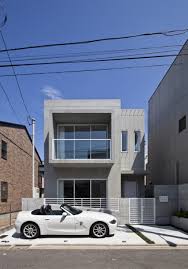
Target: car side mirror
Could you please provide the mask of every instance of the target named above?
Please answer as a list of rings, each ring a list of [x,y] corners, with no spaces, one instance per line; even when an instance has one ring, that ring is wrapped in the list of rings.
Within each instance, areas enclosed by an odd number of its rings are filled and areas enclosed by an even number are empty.
[[[66,212],[63,212],[62,215],[64,218],[68,215]]]

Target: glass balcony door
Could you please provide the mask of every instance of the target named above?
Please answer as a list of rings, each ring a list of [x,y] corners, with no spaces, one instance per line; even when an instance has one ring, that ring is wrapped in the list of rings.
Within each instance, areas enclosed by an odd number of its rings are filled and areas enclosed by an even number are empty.
[[[68,199],[75,198],[106,198],[106,180],[95,179],[87,180],[88,179],[79,180],[75,179],[77,180],[58,180],[58,198],[70,198]]]
[[[108,137],[108,126],[104,124],[96,124],[90,125],[87,124],[83,125],[58,125],[57,134],[58,139],[54,139],[55,157],[57,159],[110,159],[111,140]]]

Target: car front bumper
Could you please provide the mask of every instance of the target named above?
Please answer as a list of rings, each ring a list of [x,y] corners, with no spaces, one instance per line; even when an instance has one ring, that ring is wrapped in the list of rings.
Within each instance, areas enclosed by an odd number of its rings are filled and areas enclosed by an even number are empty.
[[[111,235],[115,234],[117,227],[117,221],[115,224],[111,224],[111,223],[108,224],[109,230],[109,235]]]

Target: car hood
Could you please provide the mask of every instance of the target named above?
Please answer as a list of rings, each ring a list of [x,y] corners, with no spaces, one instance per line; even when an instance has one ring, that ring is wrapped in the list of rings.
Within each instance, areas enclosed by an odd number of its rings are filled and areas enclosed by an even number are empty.
[[[114,216],[106,213],[94,211],[85,211],[85,210],[79,215],[86,216],[97,219],[102,220],[111,221],[112,219],[116,219]]]

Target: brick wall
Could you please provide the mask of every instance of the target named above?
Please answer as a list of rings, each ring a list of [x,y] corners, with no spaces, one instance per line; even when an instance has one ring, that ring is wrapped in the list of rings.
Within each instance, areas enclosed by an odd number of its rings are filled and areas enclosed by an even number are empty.
[[[1,149],[1,141],[4,140],[7,144],[8,148],[7,149],[7,160],[1,159],[1,150],[0,152],[0,181],[4,181],[8,182],[8,202],[0,202],[0,213],[8,212],[11,204],[12,211],[21,210],[21,198],[26,197],[32,197],[32,145],[30,140],[27,134],[25,129],[5,126],[0,126],[0,149]],[[35,186],[38,186],[38,166],[40,162],[37,154],[35,154]]]

